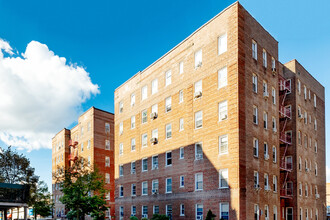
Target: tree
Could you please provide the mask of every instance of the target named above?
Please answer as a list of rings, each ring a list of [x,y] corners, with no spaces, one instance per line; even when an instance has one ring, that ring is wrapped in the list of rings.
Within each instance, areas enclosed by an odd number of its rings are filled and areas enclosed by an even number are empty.
[[[135,216],[131,216],[130,219],[131,220],[137,220],[139,219]]]
[[[103,176],[99,174],[98,169],[91,167],[81,158],[74,162],[72,166],[62,172],[60,171],[63,169],[57,169],[61,172],[53,174],[54,179],[59,185],[63,195],[60,200],[66,207],[66,208],[70,210],[68,214],[68,218],[72,218],[75,216],[76,220],[84,219],[86,214],[90,214],[95,219],[100,219],[104,218],[105,212],[107,210],[105,198],[105,193]]]
[[[32,207],[34,212],[35,220],[38,214],[44,217],[48,216],[52,214],[53,203],[52,202],[51,195],[48,191],[48,188],[46,183],[42,181],[39,181],[37,185],[36,183],[36,187],[31,194]]]
[[[154,214],[152,218],[150,219],[153,220],[170,220],[170,218],[166,215]]]
[[[214,215],[210,209],[208,212],[205,220],[214,220],[215,216],[216,217],[215,213]]]

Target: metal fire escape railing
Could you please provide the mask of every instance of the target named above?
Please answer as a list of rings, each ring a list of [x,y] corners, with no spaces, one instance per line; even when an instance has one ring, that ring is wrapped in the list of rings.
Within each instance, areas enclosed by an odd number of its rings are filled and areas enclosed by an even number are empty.
[[[292,186],[288,187],[287,181],[289,173],[291,172],[293,167],[292,160],[287,160],[287,154],[288,146],[289,148],[292,144],[292,133],[290,133],[286,131],[286,127],[288,120],[291,120],[292,115],[291,111],[291,107],[286,107],[285,105],[286,97],[291,91],[291,81],[288,80],[281,77],[279,77],[279,90],[280,94],[279,113],[280,119],[283,123],[282,122],[282,127],[280,130],[280,134],[279,138],[280,142],[280,147],[285,147],[284,150],[283,154],[281,155],[280,166],[280,171],[284,173],[285,177],[282,185],[280,191],[280,197],[283,198],[292,198],[293,196],[293,191]]]

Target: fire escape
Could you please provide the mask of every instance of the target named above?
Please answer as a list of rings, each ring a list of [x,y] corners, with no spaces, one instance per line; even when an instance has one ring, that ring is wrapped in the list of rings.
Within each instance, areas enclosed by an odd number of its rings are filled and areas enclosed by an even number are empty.
[[[284,179],[280,177],[280,186],[281,184],[280,193],[280,199],[293,199],[293,187],[292,182],[288,182],[288,177],[292,170],[293,166],[292,160],[292,156],[288,154],[288,149],[292,144],[292,133],[287,131],[286,127],[289,120],[291,120],[292,115],[291,111],[291,107],[285,105],[287,96],[291,91],[291,81],[283,78],[279,75],[279,108],[280,128],[280,135],[279,139],[280,143],[280,151],[282,154],[280,160],[280,170],[283,175]]]
[[[69,145],[70,153],[68,158],[69,158],[70,167],[78,158],[78,151],[77,149],[78,143],[77,141],[69,140]]]

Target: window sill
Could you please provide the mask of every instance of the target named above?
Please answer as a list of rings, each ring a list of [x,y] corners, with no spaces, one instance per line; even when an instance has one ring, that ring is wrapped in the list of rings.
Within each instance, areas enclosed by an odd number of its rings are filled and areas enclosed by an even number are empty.
[[[222,189],[229,189],[229,187],[221,187],[217,188],[221,190]]]
[[[195,126],[195,130],[198,130],[203,128],[203,126],[196,128]]]
[[[172,163],[171,165],[165,165],[165,169],[167,167],[172,167]]]

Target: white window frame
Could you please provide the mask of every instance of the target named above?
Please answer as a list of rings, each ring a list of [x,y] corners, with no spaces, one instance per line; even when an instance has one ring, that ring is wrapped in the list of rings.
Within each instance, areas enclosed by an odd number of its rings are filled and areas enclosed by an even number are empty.
[[[219,70],[218,71],[218,89],[222,88],[226,86],[227,86],[228,82],[228,77],[227,66],[224,67]]]
[[[137,139],[133,138],[131,140],[131,151],[135,151],[136,149],[136,140]]]
[[[226,52],[227,50],[227,33],[223,34],[218,37],[218,55],[220,55]]]
[[[277,187],[278,183],[277,185],[278,179],[276,175],[273,175],[273,192],[277,192]]]
[[[252,77],[252,90],[254,93],[258,93],[258,76],[255,74],[253,74]]]
[[[143,172],[147,172],[148,170],[148,158],[143,158],[141,161],[141,171]],[[144,165],[144,161],[146,165],[146,170],[144,166]]]
[[[197,68],[202,66],[202,49],[200,49],[196,51],[194,56],[195,58],[195,69],[197,69]]]
[[[179,103],[182,103],[183,101],[183,90],[180,90],[179,93]]]
[[[218,110],[219,122],[228,119],[228,103],[226,99],[225,101],[219,102],[218,106]]]
[[[165,101],[165,113],[167,113],[171,111],[172,110],[172,106],[171,105],[172,101],[171,96],[170,96],[166,98]]]
[[[170,85],[172,81],[171,79],[172,77],[172,71],[171,70],[167,70],[165,73],[165,87]]]
[[[229,188],[229,173],[228,168],[226,169],[220,169],[219,172],[219,189],[224,189]],[[222,184],[222,180],[224,180],[226,183],[226,185]]]
[[[141,135],[141,144],[142,148],[144,148],[148,146],[148,137],[147,133],[145,133]]]
[[[184,183],[184,175],[181,175],[179,181],[180,179],[180,188],[183,188],[185,186]]]
[[[146,181],[142,182],[141,187],[141,195],[143,196],[148,195],[148,183],[149,182]],[[146,190],[146,192],[143,191]]]
[[[263,50],[263,65],[266,69],[267,67],[267,52],[264,48]]]
[[[180,153],[179,158],[180,159],[184,159],[184,147],[180,147],[179,155]]]
[[[228,141],[229,139],[227,134],[219,136],[218,140],[219,142],[219,153],[220,155],[227,154],[228,154],[228,148],[229,146]],[[225,146],[225,149],[227,150],[223,150],[223,148]],[[226,143],[226,146],[224,145],[222,144],[225,143]],[[221,141],[224,139],[226,141]]]
[[[229,220],[230,218],[230,214],[229,209],[230,211],[229,204],[228,202],[223,202],[219,204],[219,218],[221,219],[223,217],[228,217]],[[228,212],[228,216],[222,216],[223,210],[222,212],[223,208],[227,208],[228,210],[229,211],[225,210],[226,211]]]
[[[167,151],[165,154],[165,166],[167,167],[168,166],[172,166],[173,162],[173,158],[172,151]],[[172,160],[171,161],[171,164],[168,164],[168,159]],[[169,159],[168,154],[169,153],[171,153],[171,157]]]
[[[131,117],[131,129],[134,129],[135,128],[135,124],[136,120],[135,119],[135,115],[134,115],[132,116]]]
[[[133,94],[135,93],[131,94],[131,102],[130,103],[132,108],[135,104],[135,94]]]
[[[167,139],[171,139],[172,137],[172,127],[171,123],[167,124],[166,123],[165,130],[165,138]]]
[[[259,157],[259,142],[257,138],[253,138],[253,149],[256,149],[256,153],[253,153],[253,156],[257,158]]]
[[[203,158],[203,143],[202,142],[198,142],[196,143],[195,144],[195,160],[202,160]],[[201,152],[202,150],[201,154],[198,154],[198,150],[197,146],[200,145],[201,147]]]
[[[258,107],[254,105],[253,108],[253,118],[254,116],[255,117],[255,121],[254,122],[254,118],[253,119],[253,123],[256,125],[258,125]]]
[[[184,204],[180,204],[180,216],[185,216],[185,209]]]
[[[258,47],[257,42],[253,40],[252,41],[252,58],[256,60],[257,60],[258,56],[257,58],[258,54],[257,56],[258,48],[257,50]]]
[[[184,118],[180,118],[179,121],[179,131],[183,131],[184,129]]]
[[[148,89],[147,85],[146,85],[142,87],[141,90],[141,99],[142,101],[148,98]]]
[[[167,194],[172,193],[173,187],[173,182],[171,177],[167,178],[166,177],[165,184],[165,193]],[[171,182],[171,188],[169,192],[168,188],[168,180],[172,181]]]
[[[195,129],[199,129],[203,127],[203,111],[201,110],[202,111],[195,112],[195,118],[194,116],[195,120]]]
[[[151,93],[152,95],[158,92],[158,78],[154,79],[152,82],[152,86]]]
[[[202,191],[203,189],[203,173],[196,173],[195,176],[195,191]],[[199,183],[201,183],[201,188],[197,187],[199,186]],[[201,176],[201,180],[200,182],[200,178]]]
[[[180,62],[179,63],[179,74],[182,74],[184,71],[184,62],[182,61]]]

